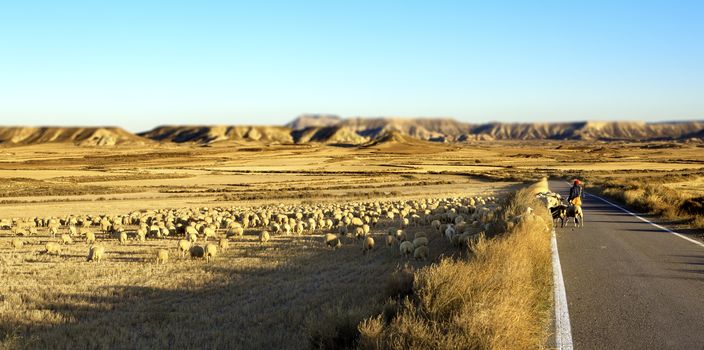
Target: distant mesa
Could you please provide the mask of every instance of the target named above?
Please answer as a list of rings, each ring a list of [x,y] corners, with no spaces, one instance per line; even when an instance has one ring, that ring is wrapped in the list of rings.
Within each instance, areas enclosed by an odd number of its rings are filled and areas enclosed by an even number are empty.
[[[550,140],[639,141],[673,140],[702,142],[704,135],[704,121],[646,123],[642,122],[601,122],[595,121],[563,123],[495,123],[473,124],[460,122],[450,118],[365,118],[357,117],[344,119],[334,115],[302,115],[284,126],[210,125],[163,126],[135,135],[120,128],[110,127],[97,128],[31,127],[0,127],[0,145],[6,146],[27,145],[46,143],[70,143],[82,146],[142,145],[155,142],[168,143],[187,143],[203,145],[235,143],[240,144],[256,143],[263,144],[319,144],[357,146],[375,146],[392,143],[397,144],[408,144],[420,141],[429,141],[435,143],[455,143],[500,140]]]
[[[301,130],[295,130],[291,132],[296,143],[308,143],[312,142],[330,144],[340,144],[357,145],[365,143],[369,140],[369,138],[361,135],[346,126],[336,125],[335,126],[315,127],[307,127]]]
[[[286,144],[294,143],[290,128],[278,126],[161,126],[138,135],[155,141],[164,142],[186,143],[209,144],[226,141],[241,142],[259,142],[273,144],[277,143]]]
[[[305,114],[296,118],[284,126],[291,129],[294,131],[306,129],[313,127],[325,127],[334,126],[340,123],[342,120],[339,116],[331,114]]]
[[[74,144],[80,146],[104,146],[127,145],[144,145],[154,142],[152,141],[135,135],[121,128],[115,127],[0,127],[0,145],[10,146],[29,145],[49,143],[61,143]]]

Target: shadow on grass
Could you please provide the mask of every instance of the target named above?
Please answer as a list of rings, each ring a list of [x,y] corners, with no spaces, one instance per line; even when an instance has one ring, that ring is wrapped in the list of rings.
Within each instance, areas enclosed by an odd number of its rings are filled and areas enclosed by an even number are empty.
[[[43,322],[28,322],[21,319],[22,312],[0,316],[0,344],[12,347],[73,349],[158,348],[181,349],[206,348],[260,349],[309,349],[308,327],[318,324],[323,313],[330,309],[355,310],[371,316],[376,310],[371,309],[382,295],[389,276],[401,264],[408,262],[418,268],[440,258],[440,253],[456,251],[439,235],[431,239],[431,260],[420,262],[400,258],[396,247],[382,246],[383,235],[377,235],[377,249],[363,257],[359,245],[349,244],[336,251],[326,249],[320,240],[310,243],[304,237],[278,236],[264,246],[252,241],[233,243],[231,248],[213,262],[175,260],[168,266],[136,264],[134,283],[97,286],[89,292],[73,293],[58,290],[30,305],[22,304],[30,314],[34,310],[49,311],[54,319]],[[109,260],[99,263],[104,267],[115,261],[145,261],[141,258],[116,257],[110,252]],[[154,287],[157,283],[144,283],[151,278],[176,279],[178,274],[178,282],[163,283],[166,287]],[[141,271],[149,270],[170,269],[168,275],[157,277]],[[188,282],[197,275],[207,276],[206,283],[196,284]],[[247,259],[251,255],[253,262],[245,264],[237,263]]]

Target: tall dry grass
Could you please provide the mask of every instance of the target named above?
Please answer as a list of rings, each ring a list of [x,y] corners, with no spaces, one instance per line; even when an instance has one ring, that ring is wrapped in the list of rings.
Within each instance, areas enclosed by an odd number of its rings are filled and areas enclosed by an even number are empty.
[[[539,349],[544,347],[548,335],[547,328],[551,307],[552,274],[549,223],[546,212],[535,200],[531,188],[519,191],[506,198],[503,211],[497,220],[504,221],[508,218],[524,213],[528,206],[535,208],[540,219],[526,221],[491,239],[482,239],[471,248],[471,257],[467,259],[443,259],[436,264],[414,272],[411,292],[407,295],[391,296],[384,305],[383,312],[359,323],[360,338],[357,346],[362,349]]]
[[[639,211],[663,217],[667,219],[686,221],[695,228],[704,228],[704,197],[691,198],[683,193],[655,181],[643,181],[616,179],[608,179],[594,182],[588,188],[613,199]]]

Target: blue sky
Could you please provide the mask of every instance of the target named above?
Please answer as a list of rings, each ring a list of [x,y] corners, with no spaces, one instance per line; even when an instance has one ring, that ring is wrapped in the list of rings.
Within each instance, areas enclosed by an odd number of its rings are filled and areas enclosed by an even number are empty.
[[[137,132],[161,124],[282,124],[302,113],[332,113],[344,116],[449,116],[469,122],[505,121],[514,122],[589,120],[704,120],[704,1],[291,1],[22,1],[0,1],[0,125],[120,125]]]

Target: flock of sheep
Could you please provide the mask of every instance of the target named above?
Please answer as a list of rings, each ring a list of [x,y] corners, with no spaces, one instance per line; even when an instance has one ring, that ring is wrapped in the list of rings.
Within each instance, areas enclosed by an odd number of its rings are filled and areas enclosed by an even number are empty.
[[[261,244],[267,244],[272,237],[283,235],[305,235],[322,237],[322,243],[334,250],[344,245],[359,245],[364,255],[373,251],[377,245],[374,237],[386,232],[384,245],[396,248],[402,257],[424,260],[429,256],[428,240],[443,237],[456,246],[467,246],[492,229],[492,220],[501,208],[499,201],[493,196],[477,196],[379,202],[366,202],[341,204],[293,205],[271,205],[254,208],[193,208],[135,211],[125,215],[71,215],[60,218],[17,218],[0,221],[0,229],[9,230],[16,236],[12,242],[13,248],[21,248],[24,243],[21,236],[36,235],[40,229],[50,235],[49,241],[45,243],[43,253],[61,255],[62,246],[80,239],[89,246],[86,260],[100,262],[108,253],[103,242],[111,240],[121,243],[170,239],[175,241],[175,249],[180,256],[211,261],[221,252],[228,249],[231,241],[248,234],[257,234]],[[163,264],[169,261],[169,249],[158,249],[153,252],[155,262]],[[409,227],[415,227],[413,238],[408,231]]]

